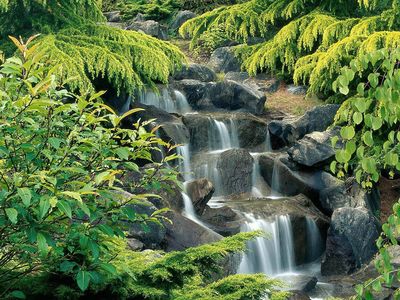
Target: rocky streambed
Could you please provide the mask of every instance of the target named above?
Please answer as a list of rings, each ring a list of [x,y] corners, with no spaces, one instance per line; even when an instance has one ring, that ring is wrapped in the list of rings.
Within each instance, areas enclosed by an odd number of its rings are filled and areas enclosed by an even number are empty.
[[[267,235],[249,243],[248,251],[240,257],[232,258],[225,266],[226,273],[262,273],[282,279],[288,284],[287,289],[293,291],[293,299],[324,298],[331,296],[347,296],[353,294],[353,286],[357,281],[353,274],[370,261],[376,253],[375,240],[380,232],[378,218],[380,200],[378,191],[367,194],[351,179],[340,181],[327,171],[334,152],[330,145],[330,139],[338,130],[330,127],[337,109],[338,105],[325,105],[316,107],[297,118],[278,114],[272,115],[264,111],[266,99],[265,91],[272,91],[274,80],[267,77],[251,79],[240,72],[231,72],[218,82],[214,71],[203,65],[191,64],[172,78],[168,86],[159,86],[159,93],[149,89],[127,103],[133,108],[140,107],[146,110],[130,116],[126,121],[127,126],[138,120],[152,120],[149,129],[159,126],[158,135],[166,141],[178,145],[176,152],[184,158],[173,167],[179,168],[185,188],[183,193],[177,187],[155,192],[161,195],[164,201],[155,200],[144,210],[151,214],[152,208],[168,206],[173,210],[168,214],[173,223],[161,228],[155,226],[148,232],[143,232],[138,228],[132,228],[131,243],[138,249],[150,248],[171,251],[212,242],[241,231],[264,230]],[[154,152],[154,159],[159,159],[160,153]]]

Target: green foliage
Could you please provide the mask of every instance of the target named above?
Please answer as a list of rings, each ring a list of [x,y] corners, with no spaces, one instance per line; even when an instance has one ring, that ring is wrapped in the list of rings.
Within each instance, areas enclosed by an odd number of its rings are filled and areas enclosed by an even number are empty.
[[[23,43],[13,39],[20,51],[20,55],[8,59],[0,68],[0,174],[0,297],[18,287],[21,278],[29,274],[56,274],[74,280],[81,290],[86,290],[90,284],[103,282],[103,274],[115,274],[115,267],[109,256],[107,241],[110,237],[123,236],[128,224],[134,222],[146,227],[148,222],[157,222],[163,216],[159,212],[150,218],[136,213],[129,204],[141,203],[149,196],[137,190],[155,182],[162,183],[168,180],[176,180],[177,175],[174,170],[164,167],[164,161],[147,170],[140,181],[125,183],[118,180],[126,171],[138,171],[137,159],[151,162],[151,151],[157,151],[159,144],[168,146],[152,133],[147,133],[139,123],[132,129],[119,129],[119,124],[124,117],[136,111],[131,111],[119,117],[98,99],[101,93],[85,96],[75,96],[66,91],[56,80],[57,68],[48,69],[46,55],[38,50],[39,44],[28,47],[30,41]],[[133,192],[132,197],[121,194],[121,186]],[[174,159],[176,155],[164,159]]]
[[[122,14],[123,19],[128,20],[133,19],[140,12],[146,19],[150,19],[159,21],[163,20],[167,20],[175,14],[182,6],[181,0],[127,0],[121,2],[116,5],[116,8],[120,9]]]
[[[337,114],[335,124],[342,126],[341,137],[343,144],[336,152],[336,161],[332,163],[331,170],[340,177],[349,172],[354,172],[357,180],[364,188],[371,188],[373,184],[378,182],[382,170],[387,170],[392,177],[395,171],[400,171],[399,157],[400,153],[400,135],[399,131],[400,103],[400,71],[399,67],[400,55],[399,48],[390,51],[385,48],[371,53],[363,43],[359,52],[369,53],[361,56],[350,63],[350,67],[343,67],[340,75],[334,83],[333,88],[347,97]],[[335,138],[332,142],[335,147],[339,138]]]
[[[265,38],[265,42],[253,47],[240,47],[239,56],[243,62],[243,67],[251,74],[266,71],[278,73],[283,72],[292,76],[296,84],[309,84],[309,93],[320,94],[327,96],[332,96],[332,83],[339,74],[341,68],[349,63],[354,58],[364,54],[366,49],[374,51],[384,47],[388,49],[397,45],[399,41],[399,36],[396,30],[400,30],[400,10],[397,1],[360,1],[346,0],[338,1],[322,0],[318,1],[306,0],[252,0],[244,3],[216,9],[188,21],[181,28],[180,32],[182,36],[190,36],[192,50],[203,46],[201,37],[210,34],[216,30],[220,31],[219,37],[224,37],[224,31],[226,41],[233,41],[246,44],[254,37]],[[212,46],[218,48],[222,41]],[[207,44],[207,51],[213,50]]]
[[[398,246],[398,242],[400,223],[400,203],[398,202],[393,207],[393,214],[388,218],[388,222],[382,226],[382,233],[377,242],[377,244],[379,251],[379,255],[375,260],[375,267],[379,274],[378,278],[371,279],[360,285],[356,285],[357,300],[368,299],[375,299],[374,296],[378,293],[382,292],[383,288],[390,289],[394,289],[393,296],[394,300],[400,298],[400,290],[397,288],[400,281],[400,269],[394,264],[392,255],[397,249],[392,246]]]
[[[96,91],[96,82],[105,81],[106,87],[118,94],[122,91],[131,94],[136,90],[141,88],[146,84],[153,85],[157,82],[166,83],[170,74],[180,66],[184,56],[179,49],[171,44],[135,31],[127,31],[107,26],[98,5],[97,1],[89,0],[70,1],[66,0],[60,2],[35,0],[23,1],[11,0],[8,5],[6,13],[0,15],[0,37],[4,38],[9,34],[17,36],[35,33],[47,33],[36,40],[42,44],[36,51],[46,51],[53,61],[58,61],[62,68],[57,69],[60,80],[70,79],[69,86],[72,91],[91,92]]]

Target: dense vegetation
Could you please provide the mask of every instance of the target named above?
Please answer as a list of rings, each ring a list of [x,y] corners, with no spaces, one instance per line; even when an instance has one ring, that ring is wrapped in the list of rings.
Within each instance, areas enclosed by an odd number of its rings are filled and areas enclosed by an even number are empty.
[[[366,53],[383,48],[389,49],[397,46],[400,42],[399,25],[399,16],[400,10],[398,1],[337,1],[321,0],[317,1],[303,0],[290,1],[286,0],[273,1],[267,0],[252,0],[245,3],[215,9],[187,22],[181,27],[180,32],[183,36],[189,35],[192,39],[191,48],[202,47],[201,40],[208,40],[207,35],[218,35],[223,39],[245,44],[237,47],[237,55],[242,58],[244,68],[252,74],[262,71],[281,73],[292,77],[295,82],[309,85],[309,92],[327,96],[332,95],[332,83],[339,74],[341,68],[349,63],[352,58],[361,56]],[[263,38],[264,42],[254,44],[255,38]],[[215,47],[221,46],[220,41]]]
[[[42,47],[34,50],[38,52],[45,51],[53,61],[57,60],[63,67],[57,69],[58,75],[63,81],[68,78],[68,85],[71,91],[94,91],[100,87],[109,87],[109,93],[118,94],[122,92],[132,93],[146,84],[151,85],[155,82],[166,82],[170,74],[179,67],[184,57],[177,47],[135,31],[124,31],[120,29],[106,26],[99,3],[95,1],[63,1],[59,2],[34,0],[24,1],[2,1],[0,20],[0,38],[7,39],[7,35],[22,36],[29,36],[33,34],[42,34],[36,41],[42,41]],[[9,53],[13,51],[12,47],[3,42],[2,47]]]
[[[45,39],[31,46],[13,38],[20,51],[19,55],[7,59],[0,67],[0,105],[2,113],[0,117],[0,225],[0,297],[39,299],[47,298],[75,299],[85,296],[98,296],[122,299],[146,298],[151,299],[197,299],[202,294],[207,300],[210,295],[219,295],[220,299],[256,299],[268,295],[275,299],[285,299],[286,293],[273,291],[280,284],[261,275],[236,275],[210,283],[209,279],[219,272],[222,259],[236,251],[243,251],[247,241],[260,233],[248,233],[225,239],[220,242],[180,252],[163,253],[159,251],[137,252],[128,250],[124,232],[134,223],[139,224],[146,230],[151,222],[162,226],[162,222],[168,221],[164,215],[166,209],[157,211],[150,216],[136,213],[135,206],[147,204],[146,199],[153,195],[144,193],[147,189],[155,185],[161,188],[177,180],[177,173],[165,164],[169,160],[176,159],[176,155],[167,156],[160,162],[151,161],[151,151],[159,151],[159,145],[170,146],[151,133],[145,131],[142,124],[132,125],[132,129],[123,129],[118,125],[127,116],[138,110],[132,110],[121,116],[117,116],[114,111],[100,100],[101,93],[78,96],[66,91],[55,75],[60,66],[50,67],[51,55],[41,50]],[[152,167],[140,172],[140,180],[126,182],[122,179],[127,172],[139,172],[138,160],[152,163]],[[125,194],[127,188],[133,194]]]

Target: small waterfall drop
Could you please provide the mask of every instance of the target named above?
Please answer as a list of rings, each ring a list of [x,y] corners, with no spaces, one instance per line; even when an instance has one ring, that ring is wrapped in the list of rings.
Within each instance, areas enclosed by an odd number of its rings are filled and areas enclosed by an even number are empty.
[[[191,162],[190,151],[190,146],[189,144],[185,144],[177,147],[177,154],[181,156],[182,158],[179,162],[179,170],[182,175],[183,175],[184,181],[188,181],[193,179],[191,165],[190,160]]]
[[[271,187],[271,193],[270,198],[277,198],[277,199],[281,197],[281,194],[279,193],[280,189],[280,179],[281,181],[279,170],[279,156],[274,159],[273,172],[272,171]]]
[[[221,141],[220,142],[220,145],[218,150],[223,150],[232,148],[232,145],[230,135],[227,127],[224,122],[216,120],[214,120],[214,123],[216,127],[216,129],[218,133],[219,138],[217,140]],[[216,145],[211,145],[212,148],[215,148]]]
[[[142,92],[139,96],[139,102],[146,105],[152,105],[165,111],[169,113],[175,113],[184,114],[192,111],[187,101],[186,97],[180,92],[176,90],[173,91],[174,97],[171,96],[170,91],[166,88],[162,88],[159,93],[151,90],[146,90]]]
[[[309,261],[313,261],[317,259],[321,256],[322,253],[324,248],[323,241],[321,236],[320,231],[315,221],[311,218],[307,217],[306,220],[307,243],[307,247],[308,251],[307,257]]]
[[[238,270],[239,273],[251,274],[256,273],[264,273],[268,275],[274,275],[285,272],[289,272],[293,270],[295,264],[295,260],[293,244],[293,236],[289,215],[276,216],[272,221],[269,221],[257,218],[250,214],[245,214],[246,222],[243,227],[243,231],[263,230],[268,235],[267,238],[259,237],[256,240],[249,242],[247,251],[244,255]]]
[[[271,140],[269,129],[267,127],[267,130],[265,142],[265,150],[266,152],[270,152],[274,149],[272,149]]]
[[[252,196],[257,197],[264,197],[269,194],[269,189],[267,185],[261,175],[260,167],[259,162],[259,155],[256,153],[251,153],[252,156],[254,160],[253,164],[252,177]]]

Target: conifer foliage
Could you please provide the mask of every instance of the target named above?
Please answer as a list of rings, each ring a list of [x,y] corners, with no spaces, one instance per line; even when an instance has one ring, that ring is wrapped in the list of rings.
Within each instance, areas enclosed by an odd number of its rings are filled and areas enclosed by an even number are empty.
[[[41,33],[43,35],[37,40],[41,44],[40,51],[46,51],[54,63],[60,64],[62,68],[59,74],[63,79],[70,78],[69,84],[72,89],[84,91],[95,91],[94,82],[105,78],[112,88],[118,92],[123,91],[130,93],[146,84],[152,84],[156,82],[167,82],[169,74],[179,67],[184,57],[178,48],[167,42],[163,42],[139,32],[123,30],[106,26],[104,18],[100,9],[101,5],[98,1],[88,0],[70,1],[72,0],[54,1],[28,0],[24,1],[11,0],[7,2],[2,0],[0,4],[0,36],[6,39],[7,34],[17,36],[21,35],[28,36]]]
[[[351,59],[381,48],[393,48],[399,45],[400,15],[399,4],[397,0],[377,1],[367,1],[345,0],[336,1],[326,0],[250,0],[245,3],[219,8],[188,21],[181,27],[180,32],[182,36],[191,36],[191,48],[201,47],[205,36],[212,34],[217,29],[222,30],[228,40],[243,44],[238,46],[237,55],[243,60],[243,68],[252,74],[265,71],[292,75],[295,83],[310,85],[309,92],[331,95],[333,81],[339,74],[341,68],[349,63]],[[256,45],[248,46],[253,43],[255,37],[266,40]]]

